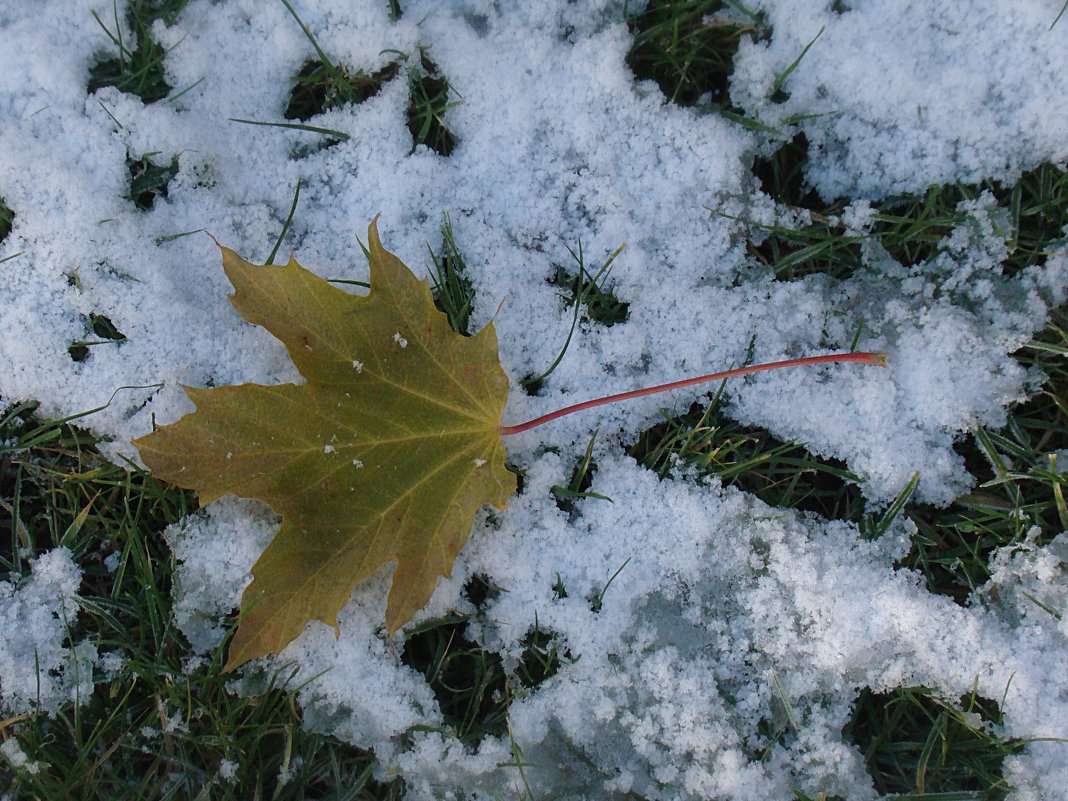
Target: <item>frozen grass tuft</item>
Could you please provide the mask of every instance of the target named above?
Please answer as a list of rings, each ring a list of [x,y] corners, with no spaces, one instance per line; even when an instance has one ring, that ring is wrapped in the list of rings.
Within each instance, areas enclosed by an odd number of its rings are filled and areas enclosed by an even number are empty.
[[[140,210],[150,210],[158,197],[166,198],[168,194],[168,185],[178,172],[179,166],[177,156],[168,162],[160,163],[153,158],[159,153],[146,153],[137,159],[127,157],[130,179],[128,197]]]
[[[704,405],[695,403],[685,414],[665,417],[664,421],[644,431],[629,451],[636,460],[662,478],[683,475],[690,471],[701,477],[715,476],[726,485],[735,485],[755,495],[769,505],[814,512],[828,519],[848,520],[860,524],[864,519],[865,502],[858,488],[859,481],[840,461],[818,457],[799,444],[781,441],[765,430],[739,424],[726,415],[722,407],[721,397],[718,393]]]
[[[990,579],[990,557],[996,549],[1024,542],[1032,530],[1040,531],[1036,544],[1046,544],[1057,532],[1068,530],[1068,469],[1068,338],[1068,309],[1058,310],[1045,330],[1016,355],[1023,364],[1042,370],[1048,378],[1036,396],[1012,409],[1006,427],[992,432],[980,427],[958,445],[971,472],[981,480],[977,488],[943,509],[926,506],[911,507],[906,514],[917,526],[912,548],[904,564],[922,573],[930,589],[964,602]]]
[[[126,337],[106,315],[91,313],[86,318],[87,338],[73,341],[68,347],[68,353],[71,359],[76,362],[82,362],[89,358],[93,346],[104,345],[126,341]]]
[[[334,61],[325,52],[311,31],[288,0],[280,0],[300,27],[318,56],[318,60],[307,60],[293,79],[294,86],[283,116],[288,120],[305,121],[332,109],[358,104],[375,96],[386,82],[393,79],[399,72],[399,65],[395,60],[372,74]]]
[[[435,62],[430,59],[426,50],[420,50],[418,63],[409,71],[409,86],[410,100],[407,111],[407,124],[413,140],[413,151],[422,144],[441,156],[449,156],[458,144],[457,136],[446,125],[444,117],[447,111],[463,101],[451,99],[455,92],[451,89],[448,79],[443,75]]]
[[[743,5],[715,0],[652,0],[643,11],[627,15],[627,22],[634,39],[626,61],[637,77],[654,80],[669,100],[684,106],[691,106],[703,101],[735,113],[728,96],[728,83],[733,70],[733,58],[743,35],[761,39],[770,33],[761,15],[744,10]]]
[[[791,280],[818,273],[845,280],[867,267],[874,256],[871,246],[877,243],[880,253],[907,267],[935,259],[948,245],[950,235],[968,216],[961,204],[977,201],[989,192],[1010,253],[1002,264],[1003,275],[1014,276],[1025,268],[1044,264],[1046,257],[1065,241],[1061,230],[1068,208],[1068,175],[1063,169],[1048,163],[1026,173],[1010,186],[993,180],[976,185],[931,186],[923,195],[894,196],[864,207],[864,223],[858,228],[845,201],[823,202],[805,181],[809,145],[801,133],[766,158],[756,157],[753,168],[763,191],[789,210],[807,213],[810,222],[801,227],[747,222],[750,227],[749,252],[767,266],[778,280]]]
[[[456,243],[451,220],[446,213],[441,226],[442,247],[438,255],[427,243],[433,269],[431,275],[432,293],[436,307],[446,315],[453,330],[460,334],[467,336],[471,334],[469,327],[470,317],[474,300],[474,287],[467,273],[467,268],[461,252]]]
[[[91,13],[111,44],[111,55],[103,55],[90,69],[88,87],[90,93],[107,86],[113,86],[124,92],[136,95],[146,103],[153,103],[168,96],[173,88],[166,81],[164,70],[166,50],[154,39],[151,28],[158,19],[165,24],[173,24],[189,0],[128,0],[124,19],[120,19],[119,2],[114,0],[110,19],[105,19],[94,9]]]
[[[283,116],[288,120],[306,121],[331,109],[364,102],[378,93],[383,84],[394,78],[399,72],[399,65],[394,61],[371,74],[358,70],[353,71],[344,65],[329,65],[325,62],[308,60],[293,79],[294,87]]]
[[[861,692],[848,727],[851,739],[862,751],[876,788],[881,794],[913,799],[954,799],[982,801],[999,801],[1007,796],[1009,789],[1003,778],[1002,765],[1005,757],[1020,751],[1024,744],[998,735],[1003,720],[998,704],[973,692],[954,703],[923,687],[905,687],[877,694],[866,688]]]

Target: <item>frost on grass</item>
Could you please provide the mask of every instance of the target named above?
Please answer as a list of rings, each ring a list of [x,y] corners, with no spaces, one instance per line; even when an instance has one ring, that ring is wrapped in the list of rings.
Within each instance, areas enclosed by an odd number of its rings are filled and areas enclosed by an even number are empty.
[[[78,617],[79,607],[77,594],[81,579],[81,571],[66,548],[57,548],[40,556],[33,562],[31,575],[20,581],[0,581],[0,682],[0,714],[13,715],[34,711],[53,713],[66,704],[89,697],[93,690],[93,668],[97,658],[96,648],[91,642],[69,643],[68,633]]]
[[[860,753],[843,733],[859,691],[922,685],[951,698],[971,693],[1004,700],[1005,737],[1068,737],[1063,656],[1068,640],[1055,617],[1027,604],[1025,592],[1062,611],[1068,591],[1068,569],[1059,542],[1001,557],[993,583],[1005,591],[998,601],[978,598],[967,608],[925,591],[919,576],[893,567],[908,549],[908,529],[899,525],[877,542],[864,542],[849,523],[819,522],[765,505],[742,492],[684,480],[661,482],[626,458],[597,452],[598,471],[590,490],[615,501],[583,500],[573,523],[556,505],[548,488],[565,473],[564,460],[548,455],[527,466],[526,488],[497,528],[480,530],[415,626],[454,611],[471,612],[461,588],[475,575],[486,575],[505,590],[488,602],[467,634],[501,656],[507,671],[519,664],[524,636],[534,623],[555,633],[574,657],[534,692],[517,691],[508,712],[509,734],[522,750],[525,779],[535,796],[624,797],[628,790],[647,798],[787,799],[795,791],[864,800],[875,796]],[[414,799],[474,792],[487,799],[521,786],[509,737],[486,737],[474,751],[452,736],[422,678],[404,666],[380,629],[386,575],[357,589],[339,620],[341,634],[315,623],[279,657],[302,667],[294,682],[319,676],[299,691],[308,724],[373,748],[387,770],[400,770]],[[1021,798],[1044,798],[1059,785],[1063,754],[1054,743],[1033,743],[1005,763]]]
[[[1035,543],[1042,531],[1032,527],[1023,543],[999,551],[991,562],[991,578],[979,594],[1008,623],[1038,630],[1050,626],[1057,630],[1064,641],[1068,641],[1068,615],[1063,614],[1068,608],[1068,532],[1062,533],[1042,548]]]
[[[810,142],[808,179],[824,198],[849,197],[875,198],[923,190],[930,185],[956,182],[973,183],[989,178],[1015,180],[1022,172],[1045,160],[1063,162],[1068,155],[1068,119],[1049,111],[1063,103],[1063,77],[1068,61],[1063,21],[1050,28],[1061,6],[1042,2],[960,2],[947,6],[915,0],[828,3],[811,0],[757,2],[774,33],[768,42],[743,41],[736,56],[730,98],[749,112],[773,126],[798,115],[809,117],[798,123]],[[774,95],[771,88],[811,41],[815,42],[782,85],[782,94]]]
[[[765,302],[788,319],[823,319],[822,335],[840,343],[851,335],[847,327],[863,319],[866,348],[891,351],[892,375],[839,374],[829,381],[819,373],[782,373],[746,383],[733,394],[736,416],[775,430],[784,438],[806,443],[824,456],[851,453],[850,468],[867,479],[866,494],[873,499],[888,501],[901,486],[901,477],[912,469],[921,471],[920,497],[944,505],[968,490],[972,481],[951,446],[962,429],[1003,427],[1007,403],[1023,400],[1040,379],[1003,354],[1021,347],[1052,306],[1065,302],[1068,283],[1068,258],[1063,252],[1050,255],[1044,266],[1009,279],[1002,275],[1002,262],[1010,252],[1004,237],[1009,228],[989,194],[957,208],[966,217],[941,244],[941,252],[928,261],[906,267],[893,261],[873,243],[867,245],[875,269],[842,283],[812,277],[800,311],[792,292],[775,283],[768,288]],[[796,354],[772,337],[761,336],[754,351],[758,362]],[[848,443],[865,430],[869,446],[857,452]],[[886,441],[888,419],[896,420],[891,441]],[[996,351],[990,347],[992,334],[1001,343]],[[929,459],[916,459],[919,452],[928,452]],[[820,347],[813,335],[810,347]]]
[[[0,287],[0,398],[40,400],[40,413],[57,418],[113,402],[84,421],[114,454],[133,455],[128,440],[191,410],[179,387],[298,380],[279,342],[235,316],[207,229],[251,260],[270,254],[299,179],[301,198],[285,244],[327,278],[366,279],[355,236],[378,211],[388,246],[415,266],[448,211],[475,293],[472,330],[495,317],[505,369],[514,382],[507,423],[576,401],[738,364],[850,348],[890,351],[891,370],[849,367],[765,375],[727,385],[724,396],[733,417],[847,462],[872,504],[885,504],[919,471],[918,499],[944,504],[974,483],[951,445],[974,425],[992,426],[1039,381],[1010,356],[1064,299],[1068,259],[1056,249],[1036,267],[1003,275],[1008,219],[983,196],[961,208],[962,220],[924,263],[899,264],[873,240],[862,243],[863,268],[840,283],[819,275],[783,283],[745,250],[751,221],[805,225],[807,212],[784,209],[756,188],[750,165],[781,140],[714,115],[669,105],[653,82],[636,82],[625,64],[630,43],[621,2],[498,4],[476,0],[410,0],[395,24],[382,0],[304,0],[299,14],[334,60],[371,73],[426,46],[462,102],[443,113],[459,144],[447,159],[410,144],[407,81],[391,80],[363,103],[329,110],[307,122],[349,136],[329,146],[318,133],[229,122],[231,118],[282,121],[293,76],[315,52],[281,3],[191,1],[172,26],[155,25],[173,98],[149,105],[110,86],[86,97],[86,72],[107,42],[90,14],[91,1],[0,6],[0,77],[0,196],[18,213],[3,244]],[[384,772],[401,771],[414,798],[473,792],[495,798],[523,785],[592,797],[711,798],[872,797],[861,754],[840,733],[858,690],[922,684],[953,698],[972,690],[1004,701],[1006,737],[1065,736],[1064,626],[1027,596],[1063,613],[1064,578],[1054,546],[996,557],[1001,594],[982,590],[966,608],[929,594],[910,572],[892,569],[907,544],[901,529],[869,544],[853,528],[767,508],[741,493],[680,478],[661,482],[620,455],[629,437],[699,396],[693,392],[607,408],[508,440],[510,459],[527,471],[527,489],[502,516],[486,517],[422,618],[474,611],[461,589],[477,573],[503,588],[467,632],[514,671],[533,623],[556,632],[577,660],[510,704],[513,742],[489,736],[474,750],[453,737],[428,685],[380,634],[389,568],[356,590],[340,621],[342,636],[316,623],[281,656],[316,678],[301,691],[308,723],[374,750]],[[1048,31],[1058,3],[964,2],[952,6],[794,0],[756,3],[773,32],[766,42],[741,41],[730,86],[732,102],[790,137],[802,130],[811,144],[807,179],[822,195],[850,200],[844,224],[860,232],[869,224],[865,202],[943,182],[1007,179],[1042,162],[1064,162],[1066,89],[1065,21]],[[198,652],[214,647],[274,523],[261,506],[224,500],[168,533],[180,565],[177,620]],[[605,289],[630,303],[627,321],[608,327],[582,317],[566,355],[535,397],[519,391],[519,379],[544,372],[560,350],[573,314],[545,278],[574,267],[569,248],[596,265],[626,241]],[[1055,797],[1063,788],[1064,745],[1032,742],[1005,764],[1019,798]],[[568,454],[580,453],[599,426],[593,491],[614,501],[580,500],[569,517],[555,506],[549,487],[568,483]],[[129,153],[179,165],[165,196],[141,210],[129,198]],[[0,600],[18,622],[52,614],[60,597],[35,576]],[[76,681],[54,617],[41,650],[59,673],[43,676],[51,705],[69,696]],[[29,648],[2,677],[5,703],[26,708]],[[126,336],[91,345],[77,363],[67,350],[102,316]],[[823,26],[824,31],[772,101],[768,91]],[[19,636],[0,645],[0,655],[28,644]]]
[[[227,782],[232,782],[238,774],[239,764],[233,761],[224,758],[220,763],[218,771],[218,775],[221,780]]]
[[[1042,548],[1033,542],[1040,532],[1033,528],[1023,546],[1003,549],[993,558],[991,579],[979,592],[979,596],[1003,622],[1011,626],[1015,636],[1030,643],[1040,659],[1039,665],[1063,672],[1065,656],[1068,651],[1068,532],[1062,533]],[[1068,760],[1062,750],[1041,749],[1036,746],[1023,756],[1009,756],[1005,762],[1005,776],[1009,784],[1020,788],[1019,798],[1037,799],[1053,798],[1068,785]],[[1063,702],[1063,685],[1054,680],[1043,690],[1041,673],[1035,676],[1035,691],[1031,697],[1021,697],[1019,716],[1035,720],[1059,718],[1061,727],[1058,737],[1068,737],[1068,728],[1063,723],[1065,711],[1049,702],[1059,690]]]
[[[31,775],[35,775],[40,772],[40,764],[30,759],[20,747],[18,741],[13,738],[0,743],[0,757],[7,761],[9,765],[16,773],[21,772]]]

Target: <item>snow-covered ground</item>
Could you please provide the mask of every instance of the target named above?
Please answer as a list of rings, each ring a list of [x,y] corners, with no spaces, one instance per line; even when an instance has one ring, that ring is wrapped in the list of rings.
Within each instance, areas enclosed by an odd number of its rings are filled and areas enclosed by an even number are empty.
[[[746,219],[768,222],[790,216],[762,194],[750,167],[769,140],[720,116],[668,104],[654,83],[636,81],[624,61],[630,42],[620,1],[405,0],[402,19],[390,21],[385,0],[300,0],[299,14],[334,60],[371,72],[425,46],[462,100],[445,117],[459,144],[448,158],[410,144],[403,76],[363,103],[330,111],[311,121],[351,137],[325,149],[316,133],[233,123],[230,118],[281,120],[294,74],[315,52],[281,2],[192,0],[173,27],[156,26],[175,99],[149,104],[109,87],[87,95],[88,69],[110,44],[89,10],[111,19],[110,2],[0,0],[0,196],[17,214],[0,263],[0,398],[38,400],[52,418],[111,404],[83,421],[115,455],[135,456],[129,440],[192,409],[179,387],[296,380],[280,343],[233,312],[216,249],[201,228],[252,260],[266,258],[301,180],[300,204],[284,247],[325,278],[365,279],[367,270],[357,239],[377,212],[384,243],[419,272],[448,212],[476,291],[473,328],[495,318],[504,368],[514,384],[505,422],[521,421],[574,401],[740,364],[751,342],[757,362],[847,349],[860,329],[859,349],[889,351],[890,370],[850,366],[764,375],[727,386],[731,415],[849,464],[872,504],[887,504],[919,470],[918,499],[946,504],[972,484],[952,441],[975,425],[996,426],[1038,380],[1008,355],[1040,328],[1068,289],[1068,257],[1061,253],[1011,278],[1002,275],[1005,229],[991,198],[974,201],[944,251],[927,263],[899,265],[874,246],[864,252],[868,268],[839,283],[822,276],[779,282],[746,252]],[[658,410],[697,397],[691,393],[606,407],[509,439],[509,459],[526,471],[524,490],[504,513],[483,520],[419,621],[470,607],[461,587],[479,573],[504,589],[469,634],[513,666],[535,619],[580,658],[509,708],[510,734],[531,766],[523,772],[536,796],[787,799],[797,790],[860,799],[875,796],[860,753],[841,733],[859,689],[923,685],[955,698],[972,690],[1002,701],[1007,737],[1068,737],[1068,622],[1038,611],[1023,595],[1040,590],[1045,604],[1066,609],[1068,536],[995,558],[1001,606],[959,606],[892,565],[909,547],[904,526],[868,543],[851,526],[773,509],[737,490],[685,479],[660,480],[625,456],[622,445],[659,419]],[[1061,0],[974,0],[948,4],[878,0],[757,0],[773,32],[768,42],[742,41],[729,91],[736,103],[771,126],[798,114],[811,147],[807,179],[822,195],[851,199],[850,224],[863,231],[868,202],[950,181],[1013,180],[1025,169],[1068,158],[1068,23],[1049,29]],[[389,571],[357,588],[341,617],[341,636],[315,622],[279,658],[300,664],[306,720],[376,752],[384,772],[404,774],[412,798],[510,795],[520,781],[509,739],[486,739],[476,754],[430,728],[442,719],[430,689],[380,634]],[[196,647],[211,648],[275,522],[264,506],[224,498],[168,534],[182,566],[179,622]],[[0,584],[0,648],[0,712],[24,710],[34,697],[34,652],[57,671],[42,701],[51,707],[79,692],[96,651],[84,643],[64,678],[63,629],[53,615],[77,587],[77,568],[62,550],[41,557],[27,585]],[[579,241],[592,262],[627,242],[609,282],[631,315],[613,328],[585,322],[539,397],[526,395],[518,380],[551,364],[568,332],[570,314],[547,281]],[[1061,799],[1068,782],[1068,745],[1036,742],[1004,763],[1018,799]],[[583,500],[570,521],[548,490],[561,483],[597,427],[595,492],[614,501]],[[127,156],[180,164],[167,196],[143,211],[129,201]],[[67,346],[87,338],[89,314],[105,315],[127,338],[75,363]],[[763,761],[760,727],[786,695],[797,731]],[[775,81],[815,38],[778,104],[766,100]],[[598,613],[586,603],[625,562]]]

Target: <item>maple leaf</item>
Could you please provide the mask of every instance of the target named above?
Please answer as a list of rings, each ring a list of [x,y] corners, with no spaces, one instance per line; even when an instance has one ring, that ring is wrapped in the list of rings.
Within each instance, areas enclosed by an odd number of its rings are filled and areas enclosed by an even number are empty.
[[[515,476],[504,467],[505,449],[498,429],[508,390],[492,322],[469,339],[451,331],[445,315],[435,309],[426,280],[418,280],[397,257],[383,249],[374,220],[369,227],[370,294],[359,297],[334,287],[291,260],[287,266],[252,265],[222,246],[223,267],[236,292],[229,300],[246,320],[264,327],[283,342],[306,384],[245,385],[206,389],[183,388],[197,411],[134,442],[145,464],[158,477],[197,492],[202,507],[227,493],[263,500],[282,518],[281,527],[252,569],[253,579],[241,598],[241,621],[232,641],[225,671],[286,646],[315,618],[338,629],[337,614],[356,585],[390,561],[396,563],[385,615],[386,630],[393,634],[428,602],[439,576],[447,576],[472,527],[474,514],[485,503],[503,509],[516,488]]]

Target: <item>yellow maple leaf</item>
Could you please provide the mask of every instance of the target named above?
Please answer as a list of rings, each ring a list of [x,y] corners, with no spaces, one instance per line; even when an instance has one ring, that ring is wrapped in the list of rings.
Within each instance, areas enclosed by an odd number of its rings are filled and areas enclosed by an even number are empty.
[[[359,297],[334,287],[291,260],[287,266],[253,265],[222,247],[223,267],[236,292],[230,300],[245,320],[263,326],[283,342],[306,384],[245,385],[206,389],[184,388],[196,411],[133,442],[152,474],[198,493],[202,507],[227,493],[264,500],[283,519],[279,530],[252,569],[253,580],[242,596],[240,624],[231,644],[225,671],[286,646],[315,618],[337,628],[337,615],[355,585],[389,562],[397,563],[384,617],[387,630],[393,634],[428,602],[439,576],[447,576],[482,504],[504,508],[516,487],[515,476],[507,470],[499,426],[508,391],[492,322],[470,339],[454,333],[434,305],[426,280],[418,280],[396,256],[384,250],[374,221],[369,228],[370,294]]]

